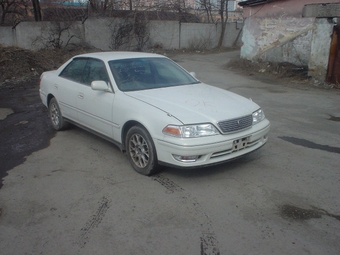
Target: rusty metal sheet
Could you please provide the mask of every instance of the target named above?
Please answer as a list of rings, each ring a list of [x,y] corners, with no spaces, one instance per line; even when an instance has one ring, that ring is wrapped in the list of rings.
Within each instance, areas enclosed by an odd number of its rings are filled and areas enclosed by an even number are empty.
[[[340,84],[340,26],[335,26],[333,32],[330,51],[328,69],[327,71],[326,82],[334,84]]]

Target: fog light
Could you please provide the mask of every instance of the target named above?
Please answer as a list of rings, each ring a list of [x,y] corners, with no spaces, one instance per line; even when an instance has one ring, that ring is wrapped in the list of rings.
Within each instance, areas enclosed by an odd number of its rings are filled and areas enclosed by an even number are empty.
[[[186,163],[189,162],[196,162],[199,158],[201,156],[187,156],[173,155],[174,158],[178,161]]]

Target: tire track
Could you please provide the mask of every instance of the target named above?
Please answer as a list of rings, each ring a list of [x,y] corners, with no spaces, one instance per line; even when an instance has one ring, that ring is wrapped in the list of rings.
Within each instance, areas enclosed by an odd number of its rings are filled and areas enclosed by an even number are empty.
[[[201,227],[202,231],[200,239],[200,251],[201,251],[200,255],[221,255],[218,246],[218,240],[215,233],[214,234],[213,226],[212,222],[208,215],[204,211],[204,210],[195,197],[193,197],[182,188],[170,179],[160,174],[159,174],[152,177],[153,180],[159,183],[166,188],[166,193],[182,193],[180,197],[182,201],[187,207],[188,210],[194,212],[202,222],[200,222]]]
[[[80,248],[84,248],[88,241],[89,241],[90,235],[93,229],[97,227],[101,222],[110,206],[111,201],[105,197],[103,197],[99,203],[99,206],[96,212],[81,230],[81,234],[79,238],[79,242]]]

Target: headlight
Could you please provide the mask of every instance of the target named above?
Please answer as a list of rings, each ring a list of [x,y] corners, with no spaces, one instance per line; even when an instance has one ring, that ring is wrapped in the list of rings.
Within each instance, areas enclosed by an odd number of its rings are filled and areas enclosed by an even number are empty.
[[[184,138],[190,138],[199,137],[210,136],[219,134],[219,133],[215,127],[211,124],[200,124],[196,125],[187,125],[183,126],[169,125],[164,128],[163,131],[164,134],[177,137]]]
[[[265,116],[263,111],[261,110],[263,109],[260,109],[258,110],[252,113],[254,114],[252,114],[253,120],[253,125],[254,125],[260,122],[265,119]]]

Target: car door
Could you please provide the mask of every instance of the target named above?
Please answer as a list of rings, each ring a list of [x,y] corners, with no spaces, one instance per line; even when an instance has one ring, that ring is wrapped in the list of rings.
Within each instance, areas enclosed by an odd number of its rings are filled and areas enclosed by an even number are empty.
[[[62,113],[64,117],[73,121],[78,122],[78,107],[77,102],[78,94],[80,89],[83,85],[81,84],[82,80],[83,73],[87,62],[87,58],[75,58],[64,68],[57,78],[54,83],[53,90],[54,88],[54,93],[53,93],[57,100]]]
[[[83,85],[79,88],[77,101],[78,109],[78,113],[79,123],[88,128],[104,135],[113,139],[113,125],[114,127],[112,112],[113,114],[113,103],[115,94],[114,94],[110,84],[110,82],[105,65],[101,60],[89,58],[85,67],[83,75]],[[108,91],[103,91],[93,90],[91,87],[91,82],[96,80],[105,81],[108,85]]]

